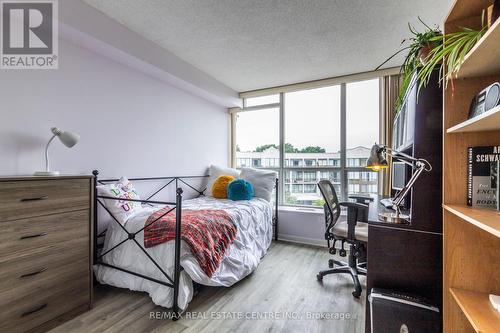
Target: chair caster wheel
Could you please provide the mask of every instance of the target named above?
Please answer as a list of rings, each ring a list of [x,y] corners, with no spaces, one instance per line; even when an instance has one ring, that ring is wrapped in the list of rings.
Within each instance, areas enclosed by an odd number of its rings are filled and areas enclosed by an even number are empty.
[[[342,249],[343,250],[339,250],[339,254],[341,257],[345,257],[347,255],[347,251]]]
[[[334,263],[333,259],[329,259],[328,264],[329,268],[333,268],[334,267]]]
[[[323,276],[319,275],[321,274],[316,274],[318,275],[315,277],[317,277],[317,281],[322,281],[323,280]]]
[[[353,297],[358,298],[359,298],[361,294],[361,290],[356,290],[352,292]]]

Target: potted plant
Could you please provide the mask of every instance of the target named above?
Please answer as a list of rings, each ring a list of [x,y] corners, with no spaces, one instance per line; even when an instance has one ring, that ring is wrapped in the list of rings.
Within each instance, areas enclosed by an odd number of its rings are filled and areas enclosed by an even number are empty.
[[[468,53],[481,38],[487,30],[487,26],[483,23],[483,28],[479,30],[464,28],[460,31],[439,36],[433,37],[431,40],[440,44],[440,46],[433,49],[429,52],[426,62],[419,71],[417,78],[419,82],[419,89],[426,86],[429,81],[431,72],[438,66],[440,69],[440,82],[444,80],[446,85],[456,76]]]
[[[441,38],[442,34],[438,27],[432,28],[425,23],[419,16],[418,18],[425,28],[424,32],[418,32],[411,24],[407,24],[412,35],[411,37],[402,41],[401,45],[408,44],[393,54],[374,70],[377,70],[401,52],[407,51],[407,54],[400,69],[400,73],[402,80],[398,97],[395,107],[398,112],[407,90],[414,76],[418,69],[427,64],[429,56],[433,50],[440,46],[442,42]]]
[[[397,113],[398,112],[404,100],[405,95],[412,82],[419,82],[417,93],[423,87],[427,85],[434,69],[439,68],[440,72],[440,83],[444,80],[446,85],[458,72],[467,54],[481,38],[488,29],[484,21],[484,11],[483,13],[483,28],[479,30],[464,28],[460,31],[443,35],[439,29],[430,27],[422,21],[419,16],[419,21],[425,26],[426,30],[422,33],[418,32],[409,24],[409,28],[413,36],[409,38],[410,44],[398,51],[376,68],[378,69],[399,53],[408,50],[408,53],[401,67],[400,72],[402,80],[398,97],[395,107]],[[411,80],[417,72],[417,80]],[[402,45],[408,41],[403,40]]]

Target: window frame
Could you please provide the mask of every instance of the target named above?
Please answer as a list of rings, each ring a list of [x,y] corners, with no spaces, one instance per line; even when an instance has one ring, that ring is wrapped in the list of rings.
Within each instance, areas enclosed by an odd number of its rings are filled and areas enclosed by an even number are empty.
[[[231,161],[232,167],[236,167],[236,123],[236,114],[240,112],[255,111],[279,108],[279,167],[266,168],[272,170],[277,171],[280,179],[278,193],[279,206],[284,206],[318,208],[313,206],[307,205],[288,204],[284,202],[285,194],[285,172],[296,171],[313,171],[318,172],[321,180],[321,171],[331,172],[340,174],[340,186],[341,192],[339,194],[343,201],[348,196],[349,182],[349,172],[372,172],[361,166],[347,166],[346,150],[347,134],[346,129],[347,119],[347,105],[346,101],[347,91],[347,83],[357,82],[366,80],[375,79],[381,80],[383,77],[373,77],[356,80],[347,80],[341,83],[313,87],[298,90],[307,90],[336,85],[340,86],[340,159],[338,164],[336,160],[330,165],[331,158],[327,158],[327,165],[305,166],[291,166],[292,159],[288,159],[288,163],[285,166],[285,93],[291,91],[283,91],[279,92],[279,102],[275,103],[258,105],[247,107],[246,99],[251,97],[242,97],[243,104],[243,108],[234,108],[230,110],[231,118]],[[380,116],[380,109],[381,105],[379,103],[379,141],[381,137],[380,129],[382,120]],[[380,189],[381,175],[379,174],[377,178],[377,189]],[[289,183],[290,193],[294,184],[292,175]],[[275,93],[261,95],[274,95]],[[383,86],[379,85],[379,91]],[[306,184],[303,180],[300,184]]]

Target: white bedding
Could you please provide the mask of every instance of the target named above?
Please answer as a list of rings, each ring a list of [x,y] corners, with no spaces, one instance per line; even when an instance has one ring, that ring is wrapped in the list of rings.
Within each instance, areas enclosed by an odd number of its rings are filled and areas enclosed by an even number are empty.
[[[237,235],[235,240],[228,248],[218,268],[210,278],[205,274],[192,254],[188,245],[182,240],[181,245],[181,265],[184,269],[180,274],[179,303],[180,308],[185,309],[193,296],[193,289],[192,280],[204,285],[217,286],[230,286],[254,271],[265,254],[272,240],[272,204],[263,199],[255,198],[249,201],[236,201],[216,199],[211,197],[201,197],[183,201],[183,208],[196,209],[221,209],[226,211],[231,217],[237,228]],[[173,303],[173,289],[145,279],[110,268],[102,266],[95,266],[95,272],[99,282],[131,290],[148,292],[155,304],[169,308]],[[133,241],[127,241],[103,257],[104,262],[164,281],[168,281]],[[174,240],[146,249],[173,280],[174,262]],[[143,227],[150,214],[160,207],[145,207],[143,210],[129,218],[124,227],[130,232],[136,231]],[[112,247],[128,236],[116,223],[112,222],[108,227],[103,252]],[[144,235],[141,231],[135,238],[143,246]]]

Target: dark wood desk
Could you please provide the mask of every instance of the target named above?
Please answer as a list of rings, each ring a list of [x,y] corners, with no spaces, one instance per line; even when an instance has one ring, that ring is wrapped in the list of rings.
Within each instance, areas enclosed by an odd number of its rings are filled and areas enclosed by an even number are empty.
[[[404,142],[397,142],[395,149],[414,157],[426,159],[432,166],[432,171],[423,173],[414,184],[411,191],[406,198],[411,202],[411,220],[409,225],[390,224],[379,221],[377,213],[386,209],[372,203],[369,215],[367,293],[374,287],[393,289],[406,293],[413,293],[427,298],[441,309],[442,299],[442,157],[443,119],[442,115],[443,89],[439,85],[439,72],[435,71],[425,88],[419,90],[418,101],[411,98],[406,99],[405,109],[407,117],[404,124],[405,134]],[[370,307],[367,301],[366,322],[366,331],[370,333]],[[395,195],[395,189],[390,195]]]
[[[394,227],[401,227],[406,228],[411,227],[411,220],[405,221],[401,223],[394,223],[386,222],[380,219],[379,214],[384,213],[394,213],[395,211],[391,209],[387,208],[381,204],[380,205],[380,200],[386,197],[381,197],[375,196],[373,202],[369,204],[368,222],[372,224],[382,225]],[[405,209],[401,213],[409,215],[409,210]]]
[[[373,287],[391,289],[406,293],[416,294],[426,298],[433,304],[441,309],[442,303],[442,232],[432,232],[421,229],[420,221],[412,221],[408,224],[387,223],[379,219],[379,213],[392,211],[380,204],[377,198],[370,206],[368,215],[369,231],[367,260],[366,313],[366,319],[365,324],[366,332],[370,332],[370,304],[368,300],[368,295]]]

